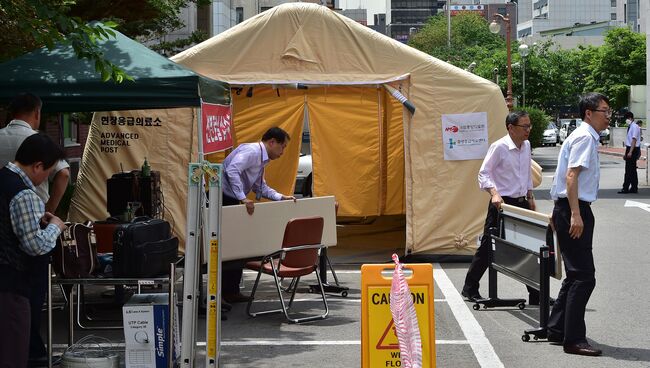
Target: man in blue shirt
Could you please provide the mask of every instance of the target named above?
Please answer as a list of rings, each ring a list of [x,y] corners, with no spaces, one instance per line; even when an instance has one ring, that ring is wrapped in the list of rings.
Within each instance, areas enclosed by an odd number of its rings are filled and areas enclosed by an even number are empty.
[[[264,178],[264,168],[271,161],[281,157],[290,139],[289,134],[279,127],[272,127],[264,133],[260,142],[240,144],[237,148],[230,153],[223,163],[223,181],[222,185],[223,195],[222,206],[244,204],[249,215],[254,214],[254,201],[247,198],[248,193],[252,191],[256,193],[256,201],[265,198],[275,201],[286,200],[295,200],[295,196],[285,195],[280,193],[268,186]],[[222,291],[223,299],[229,303],[246,302],[251,299],[239,292],[239,284],[242,274],[243,262],[238,261],[224,262],[222,273]]]
[[[590,206],[597,198],[600,176],[598,150],[599,132],[607,128],[612,113],[608,98],[598,93],[589,93],[581,97],[579,105],[581,117],[584,122],[564,142],[558,157],[558,163],[551,189],[551,197],[555,202],[552,218],[565,268],[566,275],[549,317],[548,330],[548,339],[550,343],[563,344],[565,353],[594,356],[602,355],[602,351],[591,346],[586,339],[585,312],[587,303],[595,286],[595,269],[592,248],[595,219]]]
[[[0,331],[0,367],[27,367],[30,324],[31,324],[29,295],[33,280],[30,276],[35,270],[33,258],[50,252],[55,246],[57,238],[65,226],[62,220],[45,210],[44,203],[36,193],[36,187],[48,178],[56,162],[64,158],[63,150],[44,134],[39,133],[26,138],[16,152],[15,161],[9,163],[0,170]]]

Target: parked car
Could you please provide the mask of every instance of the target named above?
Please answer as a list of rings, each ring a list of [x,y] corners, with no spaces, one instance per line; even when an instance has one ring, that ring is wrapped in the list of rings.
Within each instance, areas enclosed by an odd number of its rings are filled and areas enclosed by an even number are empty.
[[[559,131],[559,142],[563,143],[566,138],[579,126],[584,122],[580,119],[560,119],[561,125]],[[610,138],[610,131],[607,127],[606,129],[600,132],[600,137],[599,142],[604,145],[609,142]]]
[[[309,154],[301,154],[299,159],[299,163],[297,172],[296,181],[294,192],[298,194],[302,194],[304,198],[305,197],[312,197],[312,156]]]
[[[549,123],[543,133],[542,144],[543,146],[547,145],[554,146],[559,142],[558,129],[553,122],[549,122]]]

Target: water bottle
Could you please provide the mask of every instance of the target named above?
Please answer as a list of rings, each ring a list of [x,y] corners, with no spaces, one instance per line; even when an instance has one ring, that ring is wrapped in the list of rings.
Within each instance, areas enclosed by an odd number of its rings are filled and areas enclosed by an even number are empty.
[[[149,165],[147,160],[145,156],[144,162],[141,169],[141,177],[150,177],[150,165]]]

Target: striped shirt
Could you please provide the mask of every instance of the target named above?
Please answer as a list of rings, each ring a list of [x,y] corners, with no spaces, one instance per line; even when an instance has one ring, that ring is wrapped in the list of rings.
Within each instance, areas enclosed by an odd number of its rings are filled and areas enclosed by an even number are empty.
[[[50,224],[42,230],[40,227],[41,219],[45,212],[45,207],[43,202],[40,197],[36,194],[35,187],[29,177],[18,167],[14,163],[10,162],[5,166],[10,170],[19,175],[28,188],[21,191],[13,197],[9,205],[10,214],[13,230],[20,242],[19,246],[21,250],[31,256],[43,255],[49,252],[55,247],[57,238],[62,230],[55,224]]]

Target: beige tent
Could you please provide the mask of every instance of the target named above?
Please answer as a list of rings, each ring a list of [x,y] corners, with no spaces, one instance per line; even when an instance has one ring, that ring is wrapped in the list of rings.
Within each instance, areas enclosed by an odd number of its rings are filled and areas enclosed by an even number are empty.
[[[369,216],[406,215],[406,250],[417,253],[469,255],[475,250],[476,238],[482,231],[488,196],[479,190],[476,177],[482,159],[445,160],[446,144],[443,143],[443,119],[451,114],[484,114],[485,146],[506,134],[504,122],[507,111],[499,86],[386,37],[322,6],[304,3],[285,4],[266,11],[176,56],[172,59],[202,75],[227,82],[232,86],[233,136],[235,144],[258,141],[267,128],[277,125],[287,130],[293,139],[281,159],[272,162],[266,170],[267,183],[284,193],[293,193],[304,119],[308,116],[313,154],[313,195],[335,195],[340,204],[339,216],[371,217]],[[192,122],[195,114],[191,110],[166,110],[165,120],[175,121],[189,131],[174,138],[176,133],[167,133],[166,137],[147,137],[155,145],[160,139],[171,139],[172,144],[181,147],[189,158]],[[178,231],[184,229],[184,198],[173,198],[165,192],[166,205]],[[182,161],[164,159],[163,176],[178,176],[181,183],[184,170]],[[413,115],[387,91],[390,89],[400,91],[417,108]],[[102,185],[93,185],[92,172],[88,170],[89,196],[101,203],[102,194],[95,187],[102,187],[105,177],[96,178]],[[84,215],[92,212],[92,204],[81,205]],[[211,156],[213,162],[223,159],[223,153]],[[132,167],[141,162],[141,157],[129,160]]]
[[[502,93],[495,84],[386,37],[322,6],[302,3],[291,3],[272,8],[172,58],[177,62],[203,75],[230,83],[233,88],[233,117],[236,143],[256,141],[267,127],[279,124],[295,138],[301,136],[304,110],[309,114],[313,156],[314,195],[334,194],[341,205],[339,215],[352,216],[406,215],[406,246],[409,251],[442,254],[471,254],[482,229],[488,196],[478,189],[476,176],[482,160],[445,160],[443,156],[442,119],[444,114],[486,113],[489,144],[506,133],[504,122],[507,110]],[[289,192],[293,189],[300,139],[292,139],[289,152],[267,170],[267,180],[281,191]],[[384,84],[401,91],[417,108],[412,115],[386,91]]]

